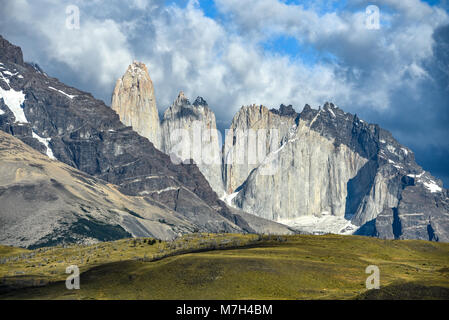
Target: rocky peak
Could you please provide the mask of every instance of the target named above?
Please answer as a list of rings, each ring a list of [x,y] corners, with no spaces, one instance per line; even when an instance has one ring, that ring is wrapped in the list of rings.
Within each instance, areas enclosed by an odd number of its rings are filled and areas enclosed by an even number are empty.
[[[309,104],[306,104],[303,109],[300,113],[299,115],[300,115],[301,120],[312,120],[318,111],[314,109],[313,110]]]
[[[167,122],[171,121],[171,119],[190,118],[195,119],[199,118],[198,110],[191,104],[189,100],[185,95],[183,91],[180,91],[177,97],[173,102],[171,106],[167,108],[163,115],[162,125]],[[163,137],[167,132],[162,132],[162,138],[163,142],[168,137]],[[164,146],[162,149],[165,150]]]
[[[133,127],[134,130],[142,136],[147,138],[159,149],[161,144],[160,131],[160,124],[153,84],[145,64],[140,62],[134,61],[127,69],[125,73],[121,78],[117,80],[115,88],[112,97],[111,108],[117,112],[123,124]]]
[[[193,104],[195,106],[206,106],[208,105],[206,101],[201,97],[197,97]]]
[[[303,111],[301,112],[307,112],[313,109],[311,107],[309,104],[305,104],[304,108],[303,106]]]
[[[148,70],[145,64],[141,62],[136,61],[132,61],[134,62],[128,66],[127,72],[128,72],[133,75],[140,76],[144,76],[148,75],[149,78],[149,75]]]
[[[24,66],[23,56],[21,48],[12,44],[0,35],[0,61],[13,63]]]
[[[281,116],[293,117],[297,117],[298,114],[296,112],[291,104],[287,106],[286,106],[283,104],[281,104],[279,108],[280,109],[271,109],[270,111]]]
[[[33,69],[42,74],[46,75],[46,74],[43,70],[37,63],[31,62],[29,64]]]
[[[188,99],[185,95],[183,91],[180,91],[178,95],[173,104],[174,106],[178,106],[191,105],[190,101]]]
[[[332,103],[328,102],[327,102],[325,102],[325,104],[323,106],[324,109],[333,109],[337,107]]]
[[[214,191],[221,196],[224,192],[221,174],[221,157],[220,153],[218,133],[216,129],[216,121],[214,113],[208,107],[206,101],[199,96],[192,105],[182,91],[173,103],[165,112],[161,126],[162,130],[162,150],[166,153],[170,155],[174,153],[178,158],[184,161],[189,161],[192,159],[206,178]]]
[[[267,119],[271,118],[271,114],[268,108],[262,105],[251,104],[253,105],[242,106],[240,110],[236,114],[233,119],[231,125],[231,129],[242,128],[247,128],[251,127],[261,119]]]

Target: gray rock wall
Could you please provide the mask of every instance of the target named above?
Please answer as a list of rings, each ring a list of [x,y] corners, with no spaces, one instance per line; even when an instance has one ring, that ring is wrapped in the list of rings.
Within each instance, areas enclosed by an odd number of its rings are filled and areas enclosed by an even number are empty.
[[[192,105],[182,92],[181,92],[172,105],[165,111],[161,126],[162,146],[162,150],[176,161],[176,158],[185,163],[189,163],[191,159],[196,164],[213,189],[219,196],[223,196],[224,192],[224,188],[221,173],[221,156],[219,139],[219,135],[216,126],[215,114],[210,110],[205,100],[199,96]]]

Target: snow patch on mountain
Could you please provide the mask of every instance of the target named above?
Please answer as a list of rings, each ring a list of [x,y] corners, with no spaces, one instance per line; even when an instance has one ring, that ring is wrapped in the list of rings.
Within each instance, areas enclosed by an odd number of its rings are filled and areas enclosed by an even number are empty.
[[[396,149],[395,147],[391,145],[387,145],[387,150],[391,152],[391,153],[395,153]]]
[[[219,199],[223,201],[227,204],[232,207],[236,207],[232,202],[235,197],[237,196],[238,192],[233,192],[235,193],[227,194],[226,194]]]
[[[416,179],[416,182],[421,184],[432,193],[440,192],[444,191],[443,190],[432,178],[424,171],[419,174],[408,174],[409,177]]]
[[[10,90],[5,90],[0,87],[0,98],[3,98],[4,102],[9,109],[13,112],[16,122],[23,123],[28,123],[22,108],[22,105],[25,100],[25,94],[21,91],[16,91],[10,87]]]
[[[10,83],[9,79],[4,76],[2,72],[0,72],[0,79],[4,81],[8,86],[9,87],[10,87]]]
[[[179,187],[169,187],[159,190],[147,191],[147,190],[140,192],[139,191],[139,195],[149,195],[155,193],[159,194],[170,191],[176,191],[180,189]]]
[[[424,186],[432,193],[441,192],[442,190],[442,188],[437,185],[434,181],[429,181],[431,182],[423,182]]]
[[[18,75],[18,72],[14,73],[14,74],[7,70],[5,71],[1,71],[4,75],[7,74],[5,75],[12,77],[10,76],[14,76]]]
[[[38,135],[33,131],[32,133],[32,137],[36,139],[40,142],[46,146],[46,152],[47,156],[51,159],[56,160],[55,156],[54,155],[51,148],[50,149],[49,143],[51,139],[52,138],[42,138],[42,137]]]
[[[351,223],[351,221],[347,220],[343,217],[330,215],[324,211],[320,217],[314,215],[308,216],[303,216],[292,219],[281,219],[276,222],[287,225],[296,230],[309,233],[318,234],[324,234],[328,233],[337,234],[349,235],[354,233],[359,227]]]
[[[76,95],[70,95],[62,91],[57,89],[50,86],[48,88],[52,90],[56,91],[64,95],[70,99],[72,99],[76,97]]]

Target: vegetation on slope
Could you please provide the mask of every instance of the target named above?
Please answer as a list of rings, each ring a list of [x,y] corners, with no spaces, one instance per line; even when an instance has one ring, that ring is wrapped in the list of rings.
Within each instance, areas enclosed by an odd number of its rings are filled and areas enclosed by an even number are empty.
[[[449,298],[449,244],[410,240],[392,241],[364,237],[331,235],[317,236],[302,235],[275,237],[252,235],[195,234],[188,235],[171,242],[160,242],[153,239],[130,239],[88,246],[59,247],[29,251],[0,265],[0,273],[4,290],[13,288],[14,281],[41,281],[42,287],[23,289],[4,293],[0,298],[49,299],[354,299],[392,299]],[[79,265],[81,273],[81,290],[66,290],[64,282],[67,276],[64,269],[71,264]],[[380,270],[381,289],[367,291],[365,284],[368,275],[364,272],[368,265],[377,265]]]

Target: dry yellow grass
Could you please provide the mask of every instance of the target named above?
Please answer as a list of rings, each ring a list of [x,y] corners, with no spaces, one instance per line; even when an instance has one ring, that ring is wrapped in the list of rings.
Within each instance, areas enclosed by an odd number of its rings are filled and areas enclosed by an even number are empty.
[[[48,264],[28,269],[23,261],[1,266],[0,274],[10,276],[19,268],[27,271],[22,277],[43,277],[55,283],[41,288],[25,289],[5,294],[0,298],[51,299],[342,299],[365,298],[437,298],[449,299],[449,244],[420,241],[391,241],[365,237],[328,235],[322,236],[308,236],[304,235],[264,238],[254,235],[235,235],[198,234],[185,236],[173,242],[157,242],[152,245],[145,239],[128,240],[123,240],[86,247],[54,248],[39,252],[29,263],[36,263],[39,259],[48,258]],[[81,290],[68,291],[65,287],[65,267],[70,264],[81,264]],[[364,268],[372,264],[377,265],[381,272],[381,289],[374,295],[366,292],[365,282],[367,275]],[[221,247],[233,248],[228,250],[209,250]]]

